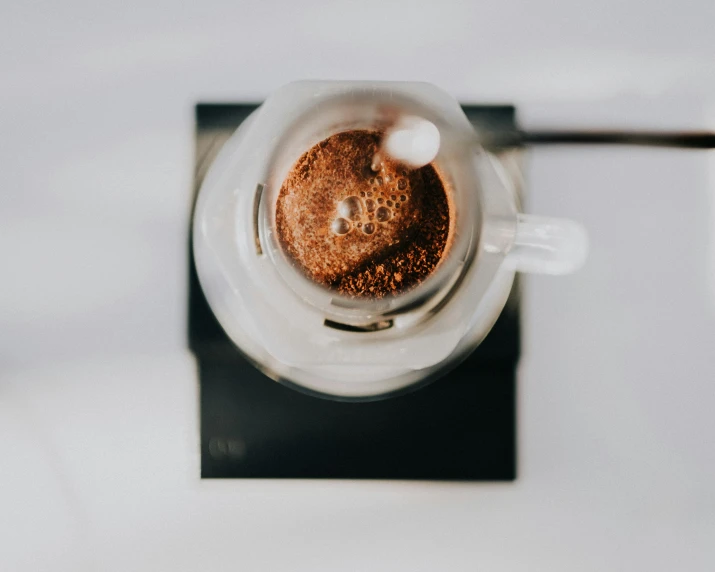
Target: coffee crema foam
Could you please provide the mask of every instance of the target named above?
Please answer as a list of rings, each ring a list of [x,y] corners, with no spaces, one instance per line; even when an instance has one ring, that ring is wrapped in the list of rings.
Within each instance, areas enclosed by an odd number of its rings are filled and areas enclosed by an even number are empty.
[[[276,207],[276,224],[279,243],[287,256],[309,279],[349,297],[380,298],[401,293],[413,288],[433,272],[448,248],[450,236],[450,206],[446,187],[432,163],[415,170],[378,154],[382,134],[376,131],[354,130],[332,135],[305,152],[293,166],[281,187]]]

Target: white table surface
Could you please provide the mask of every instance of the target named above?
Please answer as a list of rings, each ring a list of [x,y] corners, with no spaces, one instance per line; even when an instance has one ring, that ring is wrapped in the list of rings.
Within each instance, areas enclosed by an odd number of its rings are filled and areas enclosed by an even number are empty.
[[[592,253],[584,270],[569,278],[528,278],[525,289],[524,352],[519,379],[519,480],[512,484],[464,484],[282,481],[199,482],[196,370],[186,346],[186,239],[192,165],[192,106],[196,100],[257,100],[285,82],[302,78],[418,79],[434,82],[464,100],[519,102],[523,124],[715,128],[715,5],[711,2],[523,1],[384,3],[201,2],[189,9],[174,2],[71,2],[4,2],[0,7],[0,284],[0,571],[430,570],[548,571],[661,570],[711,571],[715,566],[715,159],[710,152],[609,149],[538,149],[528,157],[529,211],[583,220],[591,235]]]

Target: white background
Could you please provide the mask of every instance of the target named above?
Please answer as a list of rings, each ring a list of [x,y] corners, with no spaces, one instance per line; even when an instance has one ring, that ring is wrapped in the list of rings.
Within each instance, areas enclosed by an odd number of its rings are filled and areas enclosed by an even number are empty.
[[[177,2],[1,1],[0,13],[0,569],[9,571],[378,570],[705,570],[715,569],[715,164],[712,153],[622,149],[539,149],[528,159],[528,210],[582,220],[591,234],[592,255],[581,273],[567,278],[529,278],[526,283],[519,411],[519,480],[513,484],[462,484],[351,482],[199,482],[196,372],[186,346],[186,238],[192,167],[192,107],[197,100],[254,100],[295,78],[410,79],[434,82],[464,101],[518,102],[525,126],[715,127],[715,3],[661,0],[421,2],[200,2],[189,8]]]

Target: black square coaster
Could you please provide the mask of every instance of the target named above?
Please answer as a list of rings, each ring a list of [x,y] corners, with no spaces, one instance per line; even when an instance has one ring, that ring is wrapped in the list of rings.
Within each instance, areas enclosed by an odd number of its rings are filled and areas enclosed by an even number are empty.
[[[379,401],[365,402],[339,402],[306,395],[275,382],[253,367],[231,342],[214,317],[203,295],[189,248],[189,343],[199,362],[200,384],[201,478],[328,478],[493,481],[513,480],[516,475],[516,394],[515,372],[519,356],[519,320],[517,288],[489,336],[465,361],[436,381],[413,392]],[[214,157],[236,128],[257,106],[246,104],[199,104],[196,108],[196,154],[195,193]],[[514,107],[508,106],[463,106],[470,120],[483,131],[516,131]],[[503,158],[508,169],[515,169],[514,151],[506,151]]]

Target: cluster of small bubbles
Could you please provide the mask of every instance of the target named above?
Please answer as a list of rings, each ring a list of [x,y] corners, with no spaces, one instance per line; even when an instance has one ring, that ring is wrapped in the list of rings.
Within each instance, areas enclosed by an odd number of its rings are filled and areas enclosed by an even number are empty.
[[[359,196],[351,195],[340,202],[337,209],[338,217],[331,224],[331,231],[337,235],[344,235],[348,233],[354,228],[361,229],[364,234],[371,235],[377,231],[377,223],[385,223],[394,217],[394,209],[399,209],[408,199],[409,182],[407,178],[407,170],[401,169],[394,174],[386,172],[385,164],[380,160],[373,165],[373,171],[382,173],[366,179],[371,189],[358,192]],[[402,190],[403,194],[397,193]]]

